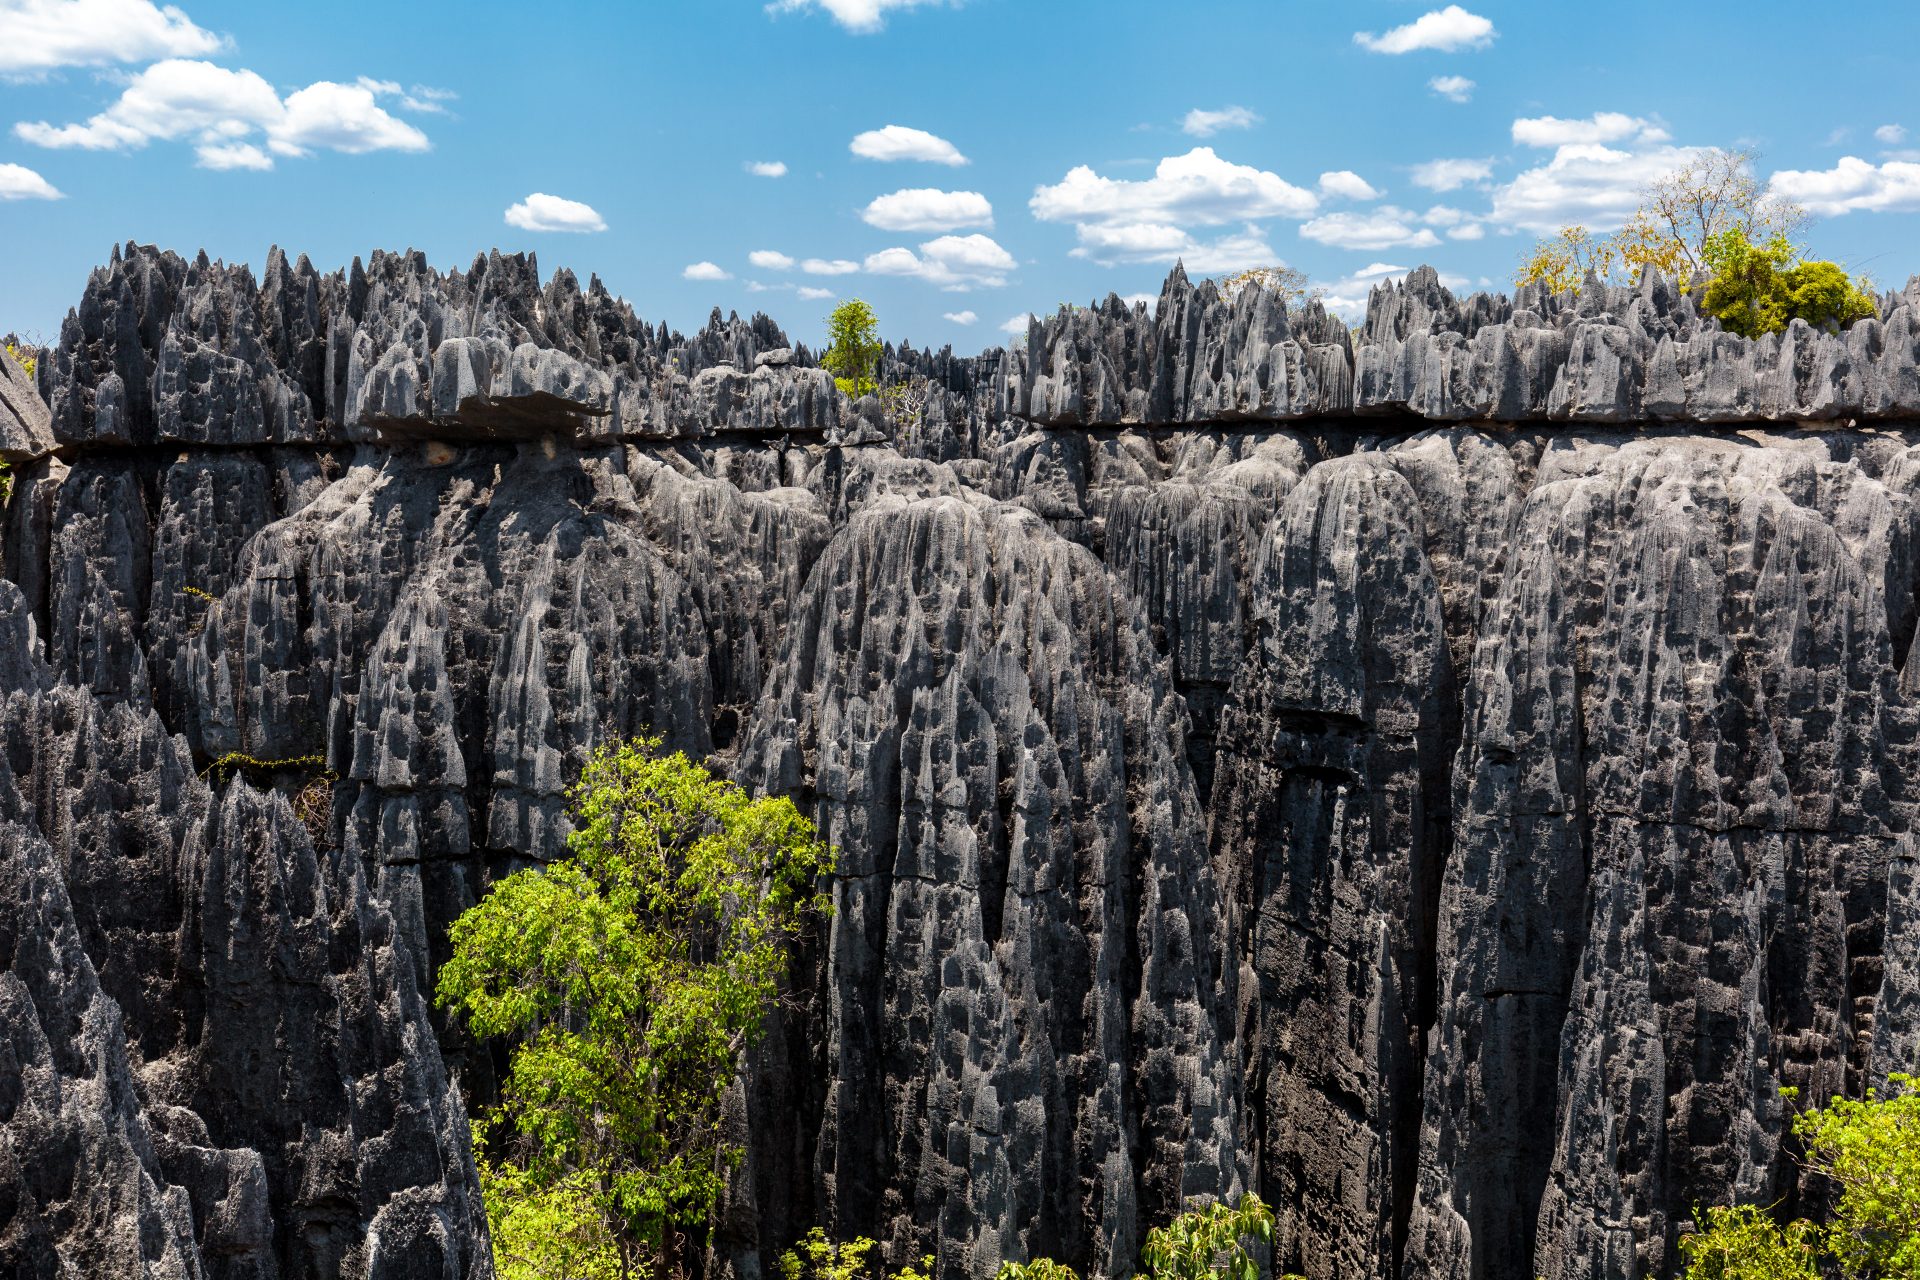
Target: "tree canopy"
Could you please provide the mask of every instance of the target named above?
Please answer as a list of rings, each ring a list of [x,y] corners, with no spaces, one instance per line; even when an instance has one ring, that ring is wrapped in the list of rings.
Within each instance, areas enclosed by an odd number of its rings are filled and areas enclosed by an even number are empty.
[[[736,1078],[742,1050],[759,1035],[787,971],[791,936],[804,918],[827,907],[817,882],[832,869],[833,855],[788,799],[753,798],[682,754],[663,755],[657,738],[603,746],[591,756],[571,797],[575,825],[566,859],[508,876],[451,928],[452,956],[439,973],[438,1002],[462,1015],[475,1035],[511,1039],[500,1103],[475,1124],[476,1156],[503,1280],[609,1280],[678,1274],[685,1260],[684,1233],[705,1227],[739,1154],[721,1133],[720,1099]]]
[[[878,336],[878,318],[869,304],[858,298],[841,303],[828,317],[829,345],[821,357],[821,365],[835,376],[836,386],[846,395],[857,398],[875,392],[883,348]]]

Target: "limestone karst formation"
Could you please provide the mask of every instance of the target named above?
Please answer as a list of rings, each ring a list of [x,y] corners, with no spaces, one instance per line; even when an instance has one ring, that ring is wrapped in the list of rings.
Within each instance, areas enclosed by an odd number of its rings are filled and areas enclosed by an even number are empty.
[[[129,245],[96,273],[32,379],[0,358],[0,453],[12,472],[0,556],[0,1274],[44,1280],[480,1280],[491,1273],[465,1118],[492,1090],[494,1063],[429,1003],[447,925],[501,873],[563,850],[566,785],[593,744],[647,729],[805,807],[843,852],[833,920],[800,956],[800,1001],[757,1048],[729,1115],[747,1152],[703,1262],[712,1276],[766,1280],[775,1254],[812,1225],[936,1259],[940,1280],[987,1280],[1003,1258],[1049,1253],[1097,1277],[1129,1272],[1146,1229],[1186,1198],[1256,1189],[1280,1212],[1275,1265],[1312,1280],[1666,1276],[1695,1203],[1810,1196],[1781,1147],[1781,1086],[1848,1092],[1913,1063],[1920,1043],[1920,892],[1912,846],[1920,781],[1920,280],[1844,333],[1725,334],[1671,282],[1457,299],[1427,270],[1375,292],[1361,329],[1253,287],[1231,299],[1175,270],[1155,306],[1064,308],[1000,352],[888,350],[884,377],[921,389],[917,421],[854,403],[767,318],[720,317],[692,336],[645,324],[598,283],[494,253],[455,273],[387,252],[328,275],[273,251],[261,272]]]

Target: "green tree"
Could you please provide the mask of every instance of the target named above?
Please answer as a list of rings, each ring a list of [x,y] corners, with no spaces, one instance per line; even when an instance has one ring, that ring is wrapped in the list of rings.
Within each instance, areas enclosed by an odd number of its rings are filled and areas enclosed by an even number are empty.
[[[832,1242],[820,1228],[816,1227],[792,1249],[782,1254],[777,1263],[783,1280],[870,1280],[880,1280],[886,1274],[874,1252],[878,1245],[871,1238],[861,1237],[844,1244]],[[910,1264],[893,1273],[890,1280],[927,1280],[934,1260],[931,1254],[921,1258],[917,1267]]]
[[[1702,311],[1719,319],[1726,330],[1749,337],[1781,331],[1796,317],[1818,328],[1836,329],[1877,313],[1867,280],[1852,281],[1836,263],[1799,259],[1792,244],[1780,234],[1756,244],[1737,226],[1710,236],[1702,257],[1713,275],[1702,300]]]
[[[742,1050],[758,1036],[787,971],[790,938],[806,917],[827,908],[817,882],[831,870],[833,854],[788,799],[755,799],[681,754],[662,755],[658,739],[641,739],[596,750],[571,795],[575,827],[565,860],[510,876],[455,922],[438,987],[438,1003],[459,1012],[478,1037],[512,1037],[500,1102],[475,1127],[483,1185],[503,1280],[570,1280],[684,1275],[688,1234],[706,1226],[739,1152],[723,1140],[719,1100],[736,1078]]]
[[[1814,1280],[1822,1274],[1858,1280],[1912,1280],[1920,1275],[1920,1095],[1911,1076],[1894,1074],[1891,1097],[1872,1091],[1858,1101],[1836,1097],[1826,1106],[1797,1115],[1792,1128],[1804,1151],[1803,1166],[1832,1183],[1837,1192],[1832,1219],[1821,1225],[1800,1218],[1782,1226],[1757,1206],[1714,1207],[1703,1211],[1703,1228],[1680,1240],[1688,1280]]]
[[[1026,1263],[1003,1261],[994,1280],[1081,1280],[1072,1268],[1049,1258],[1038,1258]]]
[[[1604,281],[1613,277],[1618,261],[1618,250],[1610,240],[1596,240],[1584,226],[1575,225],[1563,228],[1555,237],[1538,242],[1512,278],[1518,287],[1540,282],[1552,293],[1572,292],[1578,294],[1589,272]]]
[[[1152,1280],[1259,1280],[1259,1262],[1254,1250],[1272,1243],[1274,1220],[1273,1210],[1252,1193],[1244,1193],[1236,1206],[1216,1201],[1183,1212],[1168,1225],[1150,1230],[1141,1257]]]
[[[836,307],[828,319],[829,345],[821,357],[821,366],[834,374],[837,387],[845,394],[856,398],[876,391],[879,365],[883,349],[878,337],[878,321],[873,309],[863,300],[851,299]]]

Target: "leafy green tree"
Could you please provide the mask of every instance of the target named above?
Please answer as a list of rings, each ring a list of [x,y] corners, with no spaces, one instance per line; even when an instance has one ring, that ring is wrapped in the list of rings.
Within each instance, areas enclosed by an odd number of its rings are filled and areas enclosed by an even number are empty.
[[[1800,1218],[1783,1226],[1756,1206],[1714,1207],[1703,1211],[1704,1227],[1680,1241],[1688,1280],[1812,1280],[1823,1275],[1859,1280],[1912,1280],[1920,1275],[1920,1096],[1912,1076],[1891,1076],[1892,1097],[1869,1091],[1865,1099],[1834,1098],[1828,1106],[1797,1115],[1792,1129],[1802,1145],[1804,1167],[1834,1183],[1838,1193],[1831,1220],[1821,1225]]]
[[[1081,1280],[1072,1268],[1049,1258],[1038,1258],[1026,1263],[1003,1261],[994,1280]]]
[[[835,376],[836,385],[846,396],[857,397],[874,393],[883,349],[878,337],[878,321],[873,309],[863,300],[851,299],[836,307],[828,319],[829,346],[821,357],[821,365]]]
[[[1275,1214],[1256,1194],[1245,1193],[1234,1207],[1218,1201],[1185,1211],[1167,1225],[1150,1230],[1141,1256],[1152,1280],[1258,1280],[1260,1266],[1254,1250],[1272,1243]]]
[[[1563,228],[1555,237],[1538,242],[1513,277],[1517,287],[1542,282],[1551,293],[1573,292],[1577,294],[1590,272],[1605,281],[1613,276],[1618,262],[1618,250],[1610,240],[1596,240],[1584,226],[1575,225]]]
[[[1701,303],[1705,313],[1718,318],[1727,330],[1750,338],[1783,330],[1796,317],[1818,328],[1839,328],[1877,313],[1865,281],[1854,282],[1836,263],[1800,260],[1786,237],[1778,235],[1756,244],[1737,226],[1710,236],[1703,257],[1713,275]]]
[[[817,1227],[778,1259],[778,1267],[783,1280],[870,1280],[880,1280],[885,1274],[874,1251],[878,1245],[871,1238],[861,1237],[843,1244],[833,1242]],[[890,1280],[927,1280],[934,1260],[931,1254],[921,1258],[917,1267],[911,1264],[892,1274]]]
[[[503,1280],[572,1280],[684,1274],[688,1234],[706,1226],[739,1152],[723,1140],[719,1099],[735,1080],[742,1051],[761,1031],[787,971],[790,937],[807,916],[828,907],[817,886],[834,856],[788,799],[755,799],[681,754],[663,755],[657,738],[603,746],[591,756],[571,798],[575,825],[566,859],[507,877],[452,926],[452,956],[439,974],[438,1001],[461,1014],[478,1037],[512,1037],[501,1100],[474,1129]]]

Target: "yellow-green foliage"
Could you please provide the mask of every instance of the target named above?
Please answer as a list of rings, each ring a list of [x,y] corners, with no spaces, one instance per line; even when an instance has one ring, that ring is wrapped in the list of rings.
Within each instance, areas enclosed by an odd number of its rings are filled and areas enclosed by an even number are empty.
[[[821,366],[835,375],[836,385],[842,393],[855,398],[875,392],[883,347],[878,338],[877,316],[869,304],[859,299],[851,299],[837,306],[828,318],[829,345],[821,357]]]
[[[1080,1280],[1072,1268],[1048,1258],[1039,1258],[1026,1263],[1003,1262],[994,1280]]]
[[[1680,1241],[1689,1280],[1808,1280],[1821,1275],[1859,1280],[1920,1277],[1920,1095],[1911,1076],[1895,1074],[1887,1097],[1873,1091],[1859,1101],[1836,1097],[1826,1106],[1797,1115],[1793,1128],[1803,1150],[1804,1167],[1830,1181],[1837,1191],[1831,1220],[1818,1224],[1800,1219],[1782,1226],[1756,1206],[1716,1207],[1703,1212],[1703,1228]]]
[[[590,1174],[577,1172],[540,1185],[528,1172],[510,1163],[493,1164],[485,1158],[478,1140],[483,1126],[476,1121],[476,1164],[487,1214],[496,1274],[502,1280],[624,1280],[622,1252],[599,1206],[599,1189]]]
[[[846,1243],[834,1243],[817,1227],[778,1259],[778,1267],[783,1280],[927,1280],[934,1261],[932,1255],[922,1256],[917,1267],[911,1263],[888,1276],[874,1252],[878,1244],[865,1236]]]
[[[35,376],[37,365],[35,357],[22,351],[12,343],[7,343],[6,348],[6,354],[17,362],[24,371],[29,379]]]
[[[1836,263],[1798,259],[1794,247],[1782,235],[1754,244],[1742,230],[1734,228],[1709,237],[1704,257],[1713,276],[1702,301],[1703,312],[1719,319],[1727,330],[1750,338],[1785,329],[1790,320],[1800,319],[1815,327],[1835,329],[1877,314],[1866,280],[1852,281]]]
[[[500,1101],[477,1128],[481,1157],[494,1152],[491,1212],[532,1224],[564,1217],[584,1241],[611,1240],[620,1254],[621,1275],[676,1273],[689,1246],[685,1232],[704,1229],[740,1152],[722,1136],[721,1100],[736,1077],[742,1051],[760,1035],[787,970],[790,936],[805,918],[827,909],[818,881],[831,870],[833,854],[788,799],[756,799],[680,753],[665,755],[657,738],[606,745],[593,754],[571,795],[573,826],[567,859],[507,877],[451,926],[452,955],[440,970],[438,1002],[462,1014],[473,1034],[511,1042]],[[546,1273],[496,1260],[506,1280],[544,1280]]]
[[[1150,1230],[1141,1258],[1152,1280],[1258,1280],[1261,1265],[1255,1251],[1272,1242],[1275,1214],[1256,1194],[1245,1193],[1233,1207],[1223,1202],[1212,1202],[1183,1212],[1170,1224]]]
[[[202,771],[203,776],[225,777],[243,769],[264,773],[272,773],[324,769],[326,762],[324,755],[312,755],[275,759],[262,759],[233,750],[217,758]]]

